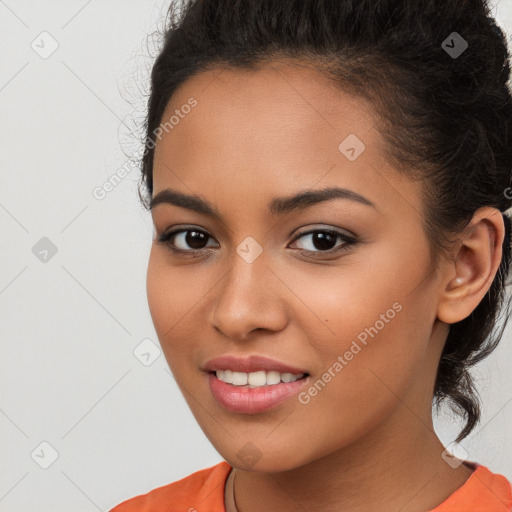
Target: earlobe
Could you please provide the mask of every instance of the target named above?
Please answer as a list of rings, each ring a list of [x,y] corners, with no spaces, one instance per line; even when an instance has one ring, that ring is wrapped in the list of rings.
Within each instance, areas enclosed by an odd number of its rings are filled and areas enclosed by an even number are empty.
[[[469,316],[485,296],[492,284],[501,262],[504,233],[504,225],[501,213],[496,208],[484,207],[475,213],[471,222],[461,236],[459,247],[454,259],[446,267],[446,276],[444,288],[438,306],[438,319],[445,323],[452,324],[461,321]]]

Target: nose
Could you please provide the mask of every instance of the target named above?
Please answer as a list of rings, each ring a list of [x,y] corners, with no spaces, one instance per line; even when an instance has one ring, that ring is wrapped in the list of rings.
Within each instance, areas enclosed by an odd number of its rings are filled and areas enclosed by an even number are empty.
[[[287,326],[286,301],[286,287],[275,273],[268,266],[264,258],[260,257],[251,263],[245,261],[235,253],[230,262],[230,269],[221,281],[217,289],[217,296],[213,303],[212,323],[214,328],[230,339],[244,341],[250,337],[253,330],[264,330],[273,332],[283,330]]]

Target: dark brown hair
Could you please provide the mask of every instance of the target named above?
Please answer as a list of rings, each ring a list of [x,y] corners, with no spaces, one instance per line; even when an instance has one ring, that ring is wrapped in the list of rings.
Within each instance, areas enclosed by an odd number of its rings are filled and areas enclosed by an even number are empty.
[[[255,69],[274,59],[286,57],[306,61],[336,83],[341,89],[369,100],[379,115],[378,127],[386,142],[386,156],[398,171],[414,179],[424,180],[424,228],[429,241],[434,268],[443,252],[448,251],[480,207],[491,206],[503,212],[512,206],[512,100],[509,82],[510,72],[507,40],[491,15],[488,3],[482,0],[182,0],[170,6],[162,45],[153,67],[145,130],[145,146],[141,164],[143,196],[139,187],[139,197],[147,209],[153,190],[152,176],[155,136],[167,103],[178,87],[195,74],[214,67]],[[436,408],[447,398],[452,409],[467,420],[456,441],[462,440],[473,430],[480,418],[479,400],[469,369],[490,354],[500,341],[509,316],[510,302],[504,309],[505,283],[510,264],[511,226],[509,217],[504,216],[505,236],[502,261],[494,280],[484,298],[467,318],[451,326],[438,368],[433,399]],[[504,310],[506,318],[501,330],[495,333],[500,314]]]

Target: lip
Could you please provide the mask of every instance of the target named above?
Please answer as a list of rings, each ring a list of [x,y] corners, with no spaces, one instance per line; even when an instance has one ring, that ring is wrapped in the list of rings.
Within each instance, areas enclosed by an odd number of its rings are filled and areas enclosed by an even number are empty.
[[[282,382],[278,384],[252,388],[241,386],[237,386],[225,383],[217,378],[214,372],[208,373],[208,382],[210,390],[213,396],[222,407],[231,412],[246,414],[251,415],[265,412],[289,400],[296,395],[309,383],[310,379],[309,375],[293,382],[287,383]]]
[[[205,371],[212,372],[218,370],[230,370],[248,373],[259,371],[276,371],[280,373],[288,373],[297,374],[308,373],[307,369],[302,369],[279,361],[262,356],[257,355],[253,355],[243,358],[231,355],[224,355],[207,361],[203,368]]]

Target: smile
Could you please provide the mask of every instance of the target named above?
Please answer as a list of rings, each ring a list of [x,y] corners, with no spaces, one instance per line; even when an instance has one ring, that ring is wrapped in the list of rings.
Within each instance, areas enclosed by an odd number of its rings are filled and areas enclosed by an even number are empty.
[[[230,412],[252,415],[265,412],[289,401],[306,388],[311,379],[310,375],[306,373],[299,374],[283,373],[273,371],[237,372],[229,370],[218,370],[207,372],[209,390],[216,401],[226,410]]]
[[[234,386],[242,386],[250,388],[254,388],[266,386],[272,386],[281,383],[289,383],[294,382],[304,377],[304,373],[298,374],[286,373],[282,373],[275,371],[257,371],[248,373],[244,372],[234,371],[228,369],[224,370],[218,370],[214,372],[218,380]]]

